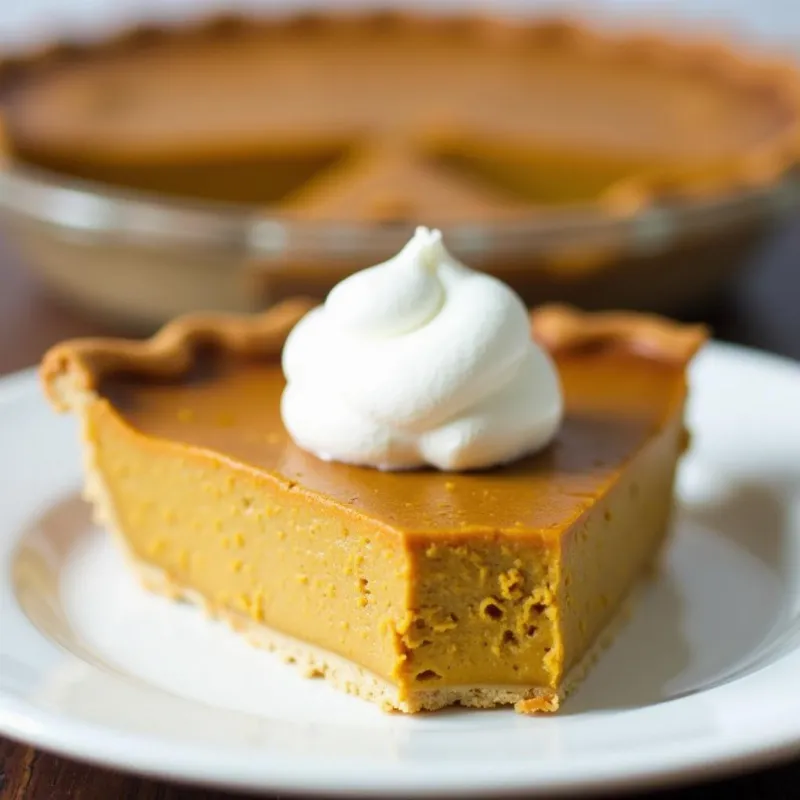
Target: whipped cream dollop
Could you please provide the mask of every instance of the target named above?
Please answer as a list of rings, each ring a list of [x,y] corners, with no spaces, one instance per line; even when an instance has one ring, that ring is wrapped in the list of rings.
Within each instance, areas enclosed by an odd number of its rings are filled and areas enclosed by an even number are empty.
[[[321,458],[391,470],[409,469],[427,465],[449,471],[478,469],[512,461],[547,446],[557,431],[564,412],[559,378],[549,355],[531,340],[529,317],[522,301],[507,285],[488,275],[467,268],[446,251],[439,231],[419,228],[399,254],[387,261],[349,276],[331,291],[324,304],[307,314],[290,333],[283,351],[283,368],[287,382],[281,408],[284,424],[296,444]]]

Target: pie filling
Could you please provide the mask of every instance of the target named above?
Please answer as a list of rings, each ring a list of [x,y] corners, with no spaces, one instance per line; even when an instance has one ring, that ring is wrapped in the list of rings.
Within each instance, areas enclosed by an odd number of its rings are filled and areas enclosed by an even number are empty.
[[[493,20],[374,18],[367,14],[347,19],[319,18],[313,24],[248,22],[140,37],[24,64],[6,83],[2,93],[4,125],[12,152],[22,161],[84,179],[176,196],[266,205],[315,218],[485,219],[516,214],[524,208],[598,201],[633,180],[656,184],[656,190],[710,180],[737,181],[741,159],[771,152],[798,124],[797,77],[746,63],[728,52],[654,39],[604,38],[571,25],[503,25]]]
[[[276,361],[206,352],[180,380],[111,373],[85,401],[84,418],[92,472],[101,484],[106,511],[135,560],[164,576],[176,594],[188,594],[238,626],[264,627],[350,662],[389,687],[378,699],[385,705],[410,712],[457,702],[482,706],[527,699],[546,710],[556,709],[568,675],[592,648],[656,553],[667,533],[675,465],[685,445],[682,411],[685,389],[682,367],[609,347],[583,349],[556,357],[568,407],[563,427],[548,450],[503,468],[473,473],[410,472],[400,475],[321,461],[292,444],[280,421],[279,402],[285,381]],[[349,678],[344,688],[370,695]],[[327,672],[324,656],[311,671]]]

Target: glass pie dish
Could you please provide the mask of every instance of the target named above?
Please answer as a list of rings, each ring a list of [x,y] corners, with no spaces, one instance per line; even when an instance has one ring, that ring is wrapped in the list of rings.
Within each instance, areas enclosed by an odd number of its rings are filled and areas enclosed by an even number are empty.
[[[6,164],[0,171],[0,210],[5,230],[32,270],[65,301],[120,326],[149,329],[180,313],[196,309],[255,310],[297,293],[319,297],[355,267],[376,263],[397,251],[408,238],[410,226],[285,221],[250,209],[210,203],[184,203],[65,180],[62,176]],[[593,211],[550,212],[524,224],[453,225],[443,231],[451,250],[473,266],[491,269],[493,261],[505,267],[496,271],[532,304],[547,300],[568,301],[587,308],[645,308],[674,314],[707,300],[743,264],[773,228],[800,206],[800,180],[793,174],[771,186],[661,207],[655,206],[618,220]]]

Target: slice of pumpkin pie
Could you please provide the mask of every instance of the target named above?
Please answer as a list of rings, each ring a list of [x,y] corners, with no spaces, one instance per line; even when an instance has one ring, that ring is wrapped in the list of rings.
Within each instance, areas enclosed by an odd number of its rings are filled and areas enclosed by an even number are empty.
[[[54,407],[80,417],[86,460],[87,496],[151,588],[195,602],[306,671],[386,708],[412,713],[457,704],[482,707],[514,703],[520,712],[553,711],[584,670],[633,588],[654,562],[667,535],[676,465],[688,441],[683,422],[687,364],[704,339],[704,331],[651,317],[620,313],[584,314],[562,307],[543,307],[529,315],[507,287],[452,260],[434,232],[421,231],[395,259],[346,279],[319,308],[297,300],[250,318],[200,314],[176,320],[148,341],[96,339],[65,342],[46,354],[40,374]]]

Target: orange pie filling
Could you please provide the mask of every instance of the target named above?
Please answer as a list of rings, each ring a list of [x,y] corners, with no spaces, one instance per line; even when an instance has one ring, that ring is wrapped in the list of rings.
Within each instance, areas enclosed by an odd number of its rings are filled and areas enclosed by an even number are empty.
[[[497,220],[563,204],[640,205],[655,195],[722,189],[775,178],[796,158],[800,103],[796,71],[744,58],[720,46],[643,35],[607,36],[560,19],[515,23],[467,15],[437,17],[365,12],[348,15],[299,15],[269,22],[246,19],[148,31],[61,53],[53,48],[22,61],[0,86],[0,98],[10,151],[19,161],[82,179],[180,197],[261,205],[302,218],[331,220],[420,219],[442,222]]]

